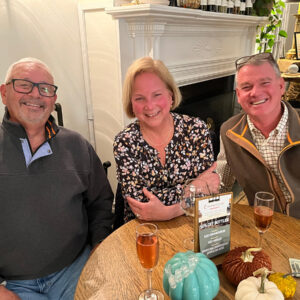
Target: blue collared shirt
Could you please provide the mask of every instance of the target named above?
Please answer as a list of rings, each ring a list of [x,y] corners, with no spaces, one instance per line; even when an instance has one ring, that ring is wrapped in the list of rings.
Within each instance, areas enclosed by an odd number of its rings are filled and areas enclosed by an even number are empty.
[[[25,138],[20,138],[22,146],[23,152],[25,159],[27,168],[33,161],[34,161],[39,158],[50,155],[52,154],[52,150],[48,142],[46,142],[40,146],[36,152],[32,155],[30,147],[27,139]]]

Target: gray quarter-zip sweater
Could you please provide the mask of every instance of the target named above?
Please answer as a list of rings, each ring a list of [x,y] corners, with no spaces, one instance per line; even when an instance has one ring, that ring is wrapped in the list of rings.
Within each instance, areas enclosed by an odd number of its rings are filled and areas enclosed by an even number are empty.
[[[40,278],[60,270],[73,262],[89,242],[93,246],[103,240],[111,232],[113,194],[100,160],[90,144],[80,135],[70,130],[58,127],[55,122],[51,115],[45,127],[47,138],[45,142],[49,144],[51,150],[48,154],[37,158],[27,166],[21,142],[28,141],[24,128],[19,124],[9,121],[9,115],[6,111],[0,130],[0,280],[16,280]]]

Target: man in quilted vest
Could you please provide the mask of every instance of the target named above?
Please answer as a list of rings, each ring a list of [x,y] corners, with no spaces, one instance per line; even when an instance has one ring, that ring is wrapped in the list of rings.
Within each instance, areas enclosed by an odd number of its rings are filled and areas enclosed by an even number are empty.
[[[217,171],[226,190],[230,190],[236,179],[247,196],[249,204],[253,205],[255,193],[259,191],[267,191],[275,194],[275,210],[295,217],[300,219],[300,170],[299,166],[300,154],[300,124],[299,113],[289,103],[280,101],[285,90],[285,85],[276,62],[271,53],[263,53],[240,58],[236,62],[236,89],[238,101],[244,111],[228,120],[221,127],[221,148],[218,156]]]

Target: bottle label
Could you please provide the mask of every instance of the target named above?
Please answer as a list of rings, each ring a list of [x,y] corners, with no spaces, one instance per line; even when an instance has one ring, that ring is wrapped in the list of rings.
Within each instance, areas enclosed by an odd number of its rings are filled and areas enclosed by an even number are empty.
[[[226,7],[228,6],[228,1],[226,0],[222,0],[222,2],[221,6]]]
[[[234,4],[233,5],[233,1],[229,0],[228,2],[228,6],[229,8],[233,8]],[[251,1],[252,0],[250,0],[250,1]]]
[[[253,4],[252,6],[252,1],[250,0],[246,0],[246,7],[251,7],[252,8]]]
[[[240,5],[240,9],[241,11],[245,11],[245,6],[246,6],[245,2],[241,2]]]
[[[208,0],[208,5],[215,5],[216,4],[216,0]]]
[[[223,0],[216,0],[216,6],[221,6],[221,1]]]
[[[235,0],[235,5],[234,3],[235,7],[240,7],[241,2],[239,1],[241,0]]]
[[[207,3],[207,0],[201,0],[201,5],[205,5],[206,7]]]

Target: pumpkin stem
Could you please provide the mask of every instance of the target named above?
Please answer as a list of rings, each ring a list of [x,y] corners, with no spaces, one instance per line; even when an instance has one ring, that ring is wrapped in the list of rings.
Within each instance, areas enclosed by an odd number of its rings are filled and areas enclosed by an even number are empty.
[[[252,252],[257,252],[262,250],[262,248],[249,248],[244,252],[242,252],[241,258],[243,261],[244,262],[252,262],[254,257],[251,253]]]
[[[264,285],[266,277],[266,274],[263,274],[261,277],[261,284],[259,289],[259,293],[265,293],[265,286]]]
[[[266,268],[264,267],[259,269],[254,272],[253,273],[254,276],[261,275],[261,284],[258,290],[260,294],[261,293],[265,293],[265,285],[264,285],[266,277],[269,276],[267,275],[273,272],[271,271],[270,271]]]

